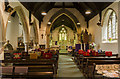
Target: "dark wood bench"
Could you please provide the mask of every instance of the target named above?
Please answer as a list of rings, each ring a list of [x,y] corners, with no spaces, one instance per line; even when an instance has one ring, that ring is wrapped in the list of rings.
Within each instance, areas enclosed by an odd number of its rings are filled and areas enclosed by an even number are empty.
[[[74,58],[74,60],[75,60],[77,65],[78,65],[79,68],[83,67],[84,60],[86,63],[86,59],[89,58],[94,58],[95,57],[96,58],[101,57],[105,58],[103,57],[109,58],[113,58],[111,57],[118,58],[118,54],[114,54],[111,56],[110,57],[105,55],[106,54],[99,54],[99,56],[91,56],[85,57],[81,55],[77,54],[76,54]]]
[[[109,57],[109,56],[106,56],[105,54],[101,53],[99,53],[98,56],[88,56],[91,57]],[[75,60],[79,59],[79,57],[83,56],[79,54],[75,54],[74,57]],[[110,56],[111,57],[118,57],[118,54],[112,54],[112,56]]]
[[[80,63],[80,66],[83,73],[87,72],[85,71],[86,67],[85,69],[87,61],[90,60],[114,60],[115,59],[116,60],[120,60],[120,58],[116,58],[115,56],[115,58],[103,57],[81,57],[80,61],[81,59]]]
[[[88,77],[95,77],[95,66],[101,64],[101,65],[108,64],[120,64],[120,58],[97,58],[99,59],[95,58],[96,59],[93,58],[91,59],[87,59],[87,61],[85,67],[85,76]]]
[[[55,59],[48,59],[40,58],[42,59],[29,60],[31,59],[27,60],[5,60],[1,62],[4,63],[13,63],[13,68],[14,66],[13,70],[13,74],[11,75],[3,74],[3,77],[8,78],[17,78],[18,77],[23,78],[24,76],[24,78],[39,77],[45,77],[49,78],[55,76],[53,75],[57,74],[57,67],[58,69],[57,64],[58,61]],[[15,66],[16,67],[28,67],[28,73],[26,74],[18,74],[14,73]]]

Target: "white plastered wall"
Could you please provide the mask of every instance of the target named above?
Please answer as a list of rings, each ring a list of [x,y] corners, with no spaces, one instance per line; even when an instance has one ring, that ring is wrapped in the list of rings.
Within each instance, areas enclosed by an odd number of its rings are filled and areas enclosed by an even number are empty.
[[[99,20],[99,15],[97,15],[89,21],[89,26],[88,30],[91,34],[92,33],[94,41],[96,44],[95,50],[96,49],[97,51],[99,47],[99,45],[101,49],[107,51],[112,51],[114,53],[118,53],[118,42],[114,43],[102,43],[102,29],[104,26],[101,27],[97,25],[97,24]],[[103,24],[104,15],[107,9],[110,8],[112,8],[116,13],[118,18],[118,3],[116,2],[117,3],[112,3],[112,4],[102,11],[102,22]]]

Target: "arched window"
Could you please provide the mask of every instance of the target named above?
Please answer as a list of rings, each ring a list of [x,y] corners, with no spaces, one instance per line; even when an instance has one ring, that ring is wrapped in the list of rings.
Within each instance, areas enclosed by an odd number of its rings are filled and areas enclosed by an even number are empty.
[[[67,40],[67,33],[65,28],[63,26],[59,33],[59,40]]]
[[[107,29],[107,35],[108,41],[111,37],[112,40],[117,40],[118,37],[117,32],[117,24],[116,15],[114,11],[112,11],[109,17]]]
[[[106,41],[116,41],[118,38],[118,31],[117,18],[115,11],[111,9],[108,9],[104,17],[103,27],[103,31],[102,35],[103,39],[101,40]]]

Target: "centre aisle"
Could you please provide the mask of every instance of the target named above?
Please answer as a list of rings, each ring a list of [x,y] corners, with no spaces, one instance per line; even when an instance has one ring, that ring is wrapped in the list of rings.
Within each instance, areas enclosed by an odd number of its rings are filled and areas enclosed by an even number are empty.
[[[58,64],[59,62],[58,69],[58,77],[79,77],[83,79],[85,77],[83,75],[77,67],[77,66],[72,59],[72,56],[68,55],[59,55],[59,59]]]

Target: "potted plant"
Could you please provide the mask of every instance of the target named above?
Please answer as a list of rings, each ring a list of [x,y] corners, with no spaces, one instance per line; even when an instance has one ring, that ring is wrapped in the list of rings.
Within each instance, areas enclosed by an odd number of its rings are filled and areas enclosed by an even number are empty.
[[[96,45],[94,42],[90,44],[90,49],[94,50],[94,48]]]
[[[111,37],[107,40],[112,41],[112,38]]]

